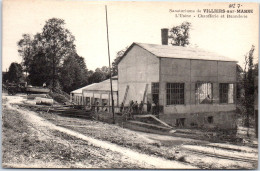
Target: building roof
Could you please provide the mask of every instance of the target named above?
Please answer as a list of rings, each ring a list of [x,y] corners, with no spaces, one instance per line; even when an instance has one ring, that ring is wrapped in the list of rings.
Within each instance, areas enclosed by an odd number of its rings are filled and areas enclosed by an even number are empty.
[[[89,85],[88,85],[81,88],[75,90],[70,93],[77,94],[81,94],[83,89],[87,88],[88,87],[93,86],[98,83],[94,83]]]
[[[109,91],[111,90],[110,85],[110,79],[108,79],[106,80],[98,83],[94,83],[78,89],[71,92],[71,93],[76,94],[80,94],[84,91]],[[112,77],[112,81],[113,91],[118,91],[118,89],[117,76],[113,76],[115,77]]]
[[[206,51],[198,48],[186,47],[180,46],[160,45],[154,44],[138,43],[134,42],[128,49],[123,56],[124,57],[131,48],[135,45],[137,45],[153,54],[154,55],[158,57],[165,58],[171,58],[188,59],[207,60],[224,61],[228,61],[237,62],[236,60],[211,52]]]
[[[108,79],[104,81],[99,83],[95,83],[94,85],[92,84],[89,86],[84,88],[83,91],[89,91],[87,90],[92,91],[111,91],[110,84],[110,79]],[[113,91],[118,91],[118,85],[117,80],[113,80],[113,77],[112,79]]]

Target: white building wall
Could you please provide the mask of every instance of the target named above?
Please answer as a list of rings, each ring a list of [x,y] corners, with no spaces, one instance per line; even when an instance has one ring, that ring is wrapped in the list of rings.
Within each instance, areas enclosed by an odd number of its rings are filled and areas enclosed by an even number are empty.
[[[209,61],[205,60],[174,59],[173,59],[163,58],[161,59],[160,98],[160,104],[164,106],[164,114],[199,112],[224,111],[230,111],[235,110],[235,104],[219,104],[219,83],[236,83],[236,63],[234,62]],[[175,105],[166,105],[166,83],[185,83],[184,98],[185,96],[185,104]],[[195,104],[195,84],[198,82],[209,82],[213,83],[213,96],[214,104]]]
[[[154,82],[159,82],[159,59],[155,56],[137,45],[134,45],[132,48],[126,55],[119,64],[118,67],[118,86],[119,104],[121,104],[124,98],[125,93],[127,85],[129,85],[129,89],[126,100],[125,105],[128,105],[131,100],[136,101],[138,101],[139,104],[143,99],[143,95],[145,90],[146,84],[148,84],[148,88],[147,95],[149,96],[151,93],[151,83]]]

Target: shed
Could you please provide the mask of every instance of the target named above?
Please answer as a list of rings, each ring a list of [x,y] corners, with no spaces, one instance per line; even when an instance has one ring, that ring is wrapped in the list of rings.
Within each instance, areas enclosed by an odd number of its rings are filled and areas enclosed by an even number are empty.
[[[70,94],[71,98],[72,99],[70,100],[79,105],[92,106],[97,104],[101,106],[112,106],[112,102],[110,82],[110,78],[106,80],[98,83],[94,83],[83,87],[73,91]],[[114,104],[116,106],[118,106],[118,89],[117,76],[113,76],[112,79],[113,94]]]
[[[88,86],[83,88],[82,91],[83,97],[86,102],[87,105],[95,105],[98,101],[99,105],[110,106],[112,106],[112,102],[110,82],[110,78],[106,80],[99,83],[92,84]],[[112,80],[113,93],[114,105],[117,106],[118,106],[118,88],[117,77],[113,77]]]

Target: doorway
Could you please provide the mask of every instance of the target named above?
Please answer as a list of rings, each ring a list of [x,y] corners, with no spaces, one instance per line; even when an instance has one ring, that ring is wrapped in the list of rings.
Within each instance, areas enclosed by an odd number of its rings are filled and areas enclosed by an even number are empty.
[[[152,98],[152,102],[158,105],[159,103],[159,83],[157,82],[153,83],[151,85]]]

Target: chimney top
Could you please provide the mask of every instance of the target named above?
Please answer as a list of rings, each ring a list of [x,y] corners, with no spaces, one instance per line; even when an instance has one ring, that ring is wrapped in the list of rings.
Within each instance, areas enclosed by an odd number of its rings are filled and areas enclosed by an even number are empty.
[[[166,28],[162,28],[161,31],[161,35],[162,45],[168,45],[168,30],[170,29]]]

